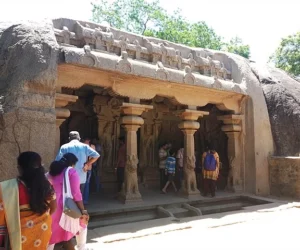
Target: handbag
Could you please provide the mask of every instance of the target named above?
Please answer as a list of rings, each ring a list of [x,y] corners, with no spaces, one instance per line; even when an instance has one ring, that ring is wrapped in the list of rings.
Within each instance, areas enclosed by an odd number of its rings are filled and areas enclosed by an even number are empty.
[[[65,195],[63,211],[64,213],[65,214],[70,217],[76,219],[80,218],[82,215],[81,211],[73,199],[70,188],[69,173],[68,175],[69,169],[69,168],[65,171],[64,180],[64,191]]]

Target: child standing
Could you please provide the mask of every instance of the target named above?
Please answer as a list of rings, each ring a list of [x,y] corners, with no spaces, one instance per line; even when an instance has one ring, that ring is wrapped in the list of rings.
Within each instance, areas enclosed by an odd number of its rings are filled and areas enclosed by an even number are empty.
[[[177,192],[177,190],[176,186],[174,182],[175,176],[175,169],[176,165],[175,152],[171,150],[169,156],[166,161],[165,175],[169,176],[168,177],[168,180],[166,184],[162,190],[163,193],[166,194],[166,191],[170,183],[171,183],[173,187],[175,192]]]

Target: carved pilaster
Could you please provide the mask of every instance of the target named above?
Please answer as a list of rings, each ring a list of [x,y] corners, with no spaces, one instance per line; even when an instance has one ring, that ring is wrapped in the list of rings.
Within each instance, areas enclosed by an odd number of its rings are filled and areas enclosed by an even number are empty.
[[[75,102],[78,98],[77,96],[67,95],[66,94],[56,93],[55,105],[56,109],[55,108],[56,114],[56,134],[55,147],[54,151],[56,155],[58,151],[60,146],[60,127],[63,122],[70,116],[70,112],[68,109],[64,108],[62,108],[66,106],[70,103]]]
[[[223,121],[224,125],[222,127],[222,131],[224,131],[228,138],[228,156],[230,165],[230,169],[228,179],[228,189],[235,192],[242,192],[244,189],[244,168],[242,144],[242,125],[243,115],[226,115],[224,116],[219,116],[217,119]]]
[[[124,181],[123,187],[119,197],[124,203],[135,201],[141,201],[142,199],[141,195],[139,191],[137,173],[138,158],[137,151],[137,131],[145,121],[140,117],[144,111],[147,111],[153,108],[153,106],[128,103],[124,103],[121,107],[122,113],[124,115],[121,119],[121,122],[126,132],[126,155],[127,159],[126,163]]]
[[[184,179],[182,187],[180,191],[181,194],[188,198],[191,196],[198,195],[200,196],[200,192],[197,188],[196,178],[195,173],[195,160],[196,162],[195,154],[195,150],[194,133],[200,128],[200,124],[197,121],[199,117],[203,117],[203,115],[208,115],[208,112],[192,110],[182,110],[176,113],[183,121],[179,125],[179,127],[184,134]]]

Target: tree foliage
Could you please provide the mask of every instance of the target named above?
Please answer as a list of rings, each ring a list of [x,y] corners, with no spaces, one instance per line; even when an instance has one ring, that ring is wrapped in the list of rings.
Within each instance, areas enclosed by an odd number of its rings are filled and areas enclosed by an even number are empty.
[[[99,0],[92,4],[92,14],[93,12],[92,20],[98,23],[105,22],[109,23],[113,27],[123,30],[147,36],[151,36],[165,40],[186,45],[193,47],[199,47],[220,50],[225,44],[220,36],[204,22],[199,22],[193,23],[188,21],[182,14],[180,10],[177,10],[170,14],[160,6],[159,0],[148,1],[146,0],[116,0],[111,3],[106,0]],[[228,47],[228,51],[239,54],[247,58],[249,57],[250,53],[249,46],[242,44],[240,40],[231,40],[234,42]]]
[[[272,57],[269,59],[274,62],[276,67],[280,68],[288,72],[297,77],[299,77],[300,75],[300,32],[299,32],[295,34],[282,39],[282,40],[279,46]]]
[[[248,45],[244,45],[242,41],[239,37],[235,37],[230,40],[230,42],[224,45],[224,50],[232,53],[237,54],[248,59],[250,58],[250,46]]]

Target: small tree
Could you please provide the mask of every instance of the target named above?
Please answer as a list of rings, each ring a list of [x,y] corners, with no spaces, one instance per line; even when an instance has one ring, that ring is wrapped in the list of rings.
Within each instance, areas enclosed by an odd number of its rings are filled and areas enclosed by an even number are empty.
[[[271,56],[270,61],[274,62],[276,67],[280,68],[299,78],[300,74],[300,32],[294,34],[282,39],[282,40],[279,46],[273,55]]]
[[[172,42],[183,44],[193,47],[199,47],[218,50],[222,48],[223,43],[221,37],[217,35],[215,31],[204,22],[191,23],[184,17],[182,15],[180,10],[176,10],[172,14],[168,14],[166,10],[161,7],[159,0],[154,0],[150,1],[144,0],[117,0],[112,3],[108,3],[107,0],[99,0],[95,3],[92,3],[93,11],[92,20],[99,23],[106,21],[113,27],[123,30],[147,36],[151,36]],[[240,39],[235,38],[231,40],[227,47],[228,51],[239,54],[249,59],[250,51],[248,45],[243,45]]]
[[[243,40],[238,37],[237,37],[230,39],[230,42],[224,45],[224,50],[232,53],[237,54],[245,58],[249,59],[250,57],[250,49],[249,45],[244,45],[242,41]]]

